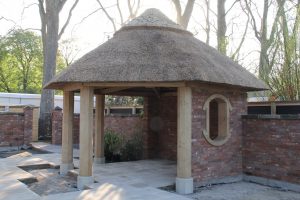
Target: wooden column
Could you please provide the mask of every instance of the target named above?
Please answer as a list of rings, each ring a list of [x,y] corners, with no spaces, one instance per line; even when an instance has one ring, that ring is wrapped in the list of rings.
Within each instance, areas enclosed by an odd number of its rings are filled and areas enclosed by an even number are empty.
[[[178,115],[177,124],[177,170],[176,187],[176,191],[181,194],[188,194],[193,193],[193,180],[191,176],[191,137],[192,133],[191,129],[192,121],[192,95],[191,88],[187,87],[178,87],[177,102]]]
[[[79,173],[78,177],[77,184],[78,189],[82,189],[87,185],[93,183],[92,171],[93,157],[93,151],[92,153],[93,147],[92,141],[93,137],[93,88],[89,87],[82,87],[80,90],[80,147],[80,164]]]
[[[64,91],[63,94],[63,113],[62,134],[62,153],[60,169],[60,174],[62,175],[66,174],[70,170],[74,168],[73,161],[73,122],[74,102],[74,93],[69,91]]]
[[[105,163],[104,150],[104,115],[105,99],[105,95],[96,95],[96,100],[95,127],[95,155],[94,162],[98,164],[102,164]]]

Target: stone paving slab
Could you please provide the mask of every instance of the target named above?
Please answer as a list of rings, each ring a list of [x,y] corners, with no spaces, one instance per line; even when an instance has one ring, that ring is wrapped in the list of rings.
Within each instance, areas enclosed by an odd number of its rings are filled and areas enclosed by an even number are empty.
[[[176,174],[176,165],[174,162],[159,160],[145,160],[133,162],[129,162],[102,164],[95,164],[93,167],[95,180],[98,182],[91,185],[92,189],[65,193],[56,194],[45,196],[40,196],[29,190],[27,186],[16,179],[31,177],[32,175],[16,166],[49,163],[53,165],[59,165],[61,156],[60,153],[61,148],[53,145],[42,143],[37,143],[37,145],[48,151],[54,151],[50,154],[37,154],[31,155],[25,154],[15,155],[8,158],[0,159],[0,200],[35,200],[39,199],[46,200],[91,200],[95,199],[104,200],[188,200],[192,199],[199,200],[275,200],[300,200],[300,193],[296,193],[288,191],[280,191],[276,189],[256,184],[244,182],[229,184],[219,185],[201,189],[190,195],[183,196],[156,188],[173,184]],[[78,166],[80,160],[74,159],[75,166]]]
[[[61,194],[51,195],[41,198],[44,200],[56,200],[60,198],[66,200],[78,199],[83,199],[116,200],[157,200],[155,199],[164,200],[191,200],[185,197],[163,191],[155,188],[147,187],[142,189],[129,186],[125,186],[121,187],[113,184],[105,183],[106,184],[101,184],[95,189],[81,191]]]
[[[0,199],[7,200],[35,200],[40,199],[39,195],[35,194],[35,193],[28,189],[26,185],[17,180],[9,180],[1,177],[0,182]]]
[[[61,149],[59,146],[39,142],[34,144],[34,148],[40,148],[47,151],[54,152],[50,154],[19,154],[6,158],[0,159],[0,199],[12,199],[33,200],[37,199],[50,200],[96,199],[107,200],[130,200],[139,199],[152,200],[156,199],[167,200],[186,200],[190,199],[182,196],[157,189],[156,187],[163,186],[174,183],[174,179],[176,172],[176,166],[174,162],[157,160],[147,160],[132,162],[128,162],[104,164],[96,164],[93,166],[94,176],[97,182],[91,185],[92,189],[79,191],[56,194],[45,196],[40,196],[29,190],[27,186],[16,179],[33,177],[31,174],[17,167],[17,166],[43,164],[59,165],[61,156],[60,153]],[[80,160],[74,159],[74,165],[78,166]],[[74,152],[79,154],[78,150],[74,150]]]

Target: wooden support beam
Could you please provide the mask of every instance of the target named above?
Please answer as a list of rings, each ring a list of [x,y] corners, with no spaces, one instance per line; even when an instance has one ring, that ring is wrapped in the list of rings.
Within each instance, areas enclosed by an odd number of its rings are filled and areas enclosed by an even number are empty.
[[[101,87],[182,87],[186,85],[186,83],[184,82],[105,82],[101,83],[83,83],[84,86]]]
[[[192,128],[191,130],[192,122],[192,93],[190,87],[178,87],[177,103],[178,109],[177,118],[178,116],[177,123],[177,168],[176,187],[176,191],[181,194],[188,194],[193,192],[193,180],[191,176],[191,150],[192,150],[191,146]]]
[[[71,84],[66,84],[63,88],[64,91],[79,91],[83,85],[82,83],[69,83]]]
[[[91,184],[93,181],[92,173],[93,157],[93,142],[92,144],[93,135],[93,88],[89,87],[82,87],[80,91],[80,165],[77,186],[79,189],[83,189],[86,185]]]
[[[103,94],[108,94],[121,91],[124,90],[132,88],[133,87],[114,87],[110,88],[102,89],[101,92]]]
[[[178,89],[178,98],[177,96],[178,102],[177,101],[178,109],[178,121],[177,119],[178,128],[177,133],[178,131],[177,139],[178,137],[177,146],[177,159],[178,157],[177,166],[177,177],[184,178],[192,177],[191,176],[191,122],[191,115],[192,117],[191,110],[191,97],[191,88],[187,87],[181,87],[179,88]]]
[[[63,175],[68,173],[68,171],[74,168],[73,161],[73,123],[74,103],[74,93],[69,91],[64,91],[63,94],[63,113],[62,134],[62,155],[60,169],[60,174]]]
[[[154,94],[153,92],[145,91],[147,92],[131,91],[121,91],[113,93],[113,95],[118,96],[153,96]],[[98,95],[102,95],[102,91],[97,89],[96,89],[94,94],[96,95],[100,94]]]
[[[95,119],[95,145],[94,143],[95,149],[95,155],[94,162],[98,164],[100,164],[105,163],[104,150],[104,117],[105,99],[105,95],[96,95],[96,100]]]

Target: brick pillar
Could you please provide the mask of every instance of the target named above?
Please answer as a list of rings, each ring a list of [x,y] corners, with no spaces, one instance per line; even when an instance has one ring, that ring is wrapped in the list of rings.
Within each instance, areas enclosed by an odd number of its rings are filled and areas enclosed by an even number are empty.
[[[56,108],[56,109],[52,111],[52,144],[59,145],[62,143],[62,119],[63,115],[62,110],[61,108]]]
[[[29,145],[32,141],[32,135],[33,119],[33,107],[29,107],[29,106],[24,108],[24,143],[25,145]]]

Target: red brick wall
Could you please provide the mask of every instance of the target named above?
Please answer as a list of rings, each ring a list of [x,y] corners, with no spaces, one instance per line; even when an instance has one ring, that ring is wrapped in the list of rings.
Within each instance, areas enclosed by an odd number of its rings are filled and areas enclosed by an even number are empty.
[[[148,106],[148,132],[147,143],[149,151],[148,158],[156,158],[172,160],[176,161],[177,155],[177,96],[161,96],[160,98],[154,97],[148,97],[146,102]]]
[[[211,90],[199,89],[193,89],[192,94],[193,94],[192,101],[192,176],[196,182],[203,182],[242,174],[242,115],[246,114],[246,94],[237,92],[212,92]],[[230,128],[231,136],[227,142],[223,145],[218,147],[208,143],[202,133],[202,132],[206,125],[206,112],[202,109],[207,98],[213,94],[221,94],[228,98],[232,106],[232,110],[230,113]]]
[[[159,106],[161,121],[162,119],[162,127],[160,131],[159,132],[158,142],[159,154],[159,158],[177,161],[177,96],[164,96],[166,97],[161,97],[159,100],[160,106]]]
[[[53,111],[52,112],[52,144],[61,144],[62,136],[62,111],[60,110],[55,110]]]
[[[26,144],[27,145],[31,142],[32,138],[32,119],[33,109],[30,107],[25,107],[23,113],[8,113],[10,112],[0,114],[0,146],[14,146]]]
[[[105,131],[107,129],[112,130],[123,135],[128,138],[133,134],[137,132],[138,131],[143,131],[142,129],[143,123],[143,119],[141,116],[135,115],[133,116],[105,116],[104,127]],[[61,144],[62,125],[62,121],[63,115],[62,110],[54,110],[52,113],[52,144]],[[73,137],[74,135],[73,141],[74,145],[79,143],[79,135],[80,115],[78,114],[74,114],[73,125]]]
[[[32,140],[32,135],[33,119],[33,109],[30,107],[25,107],[24,110],[24,144],[29,144]]]
[[[300,184],[300,118],[296,119],[243,119],[243,169],[245,174],[280,180]]]

